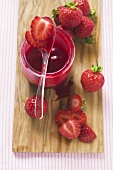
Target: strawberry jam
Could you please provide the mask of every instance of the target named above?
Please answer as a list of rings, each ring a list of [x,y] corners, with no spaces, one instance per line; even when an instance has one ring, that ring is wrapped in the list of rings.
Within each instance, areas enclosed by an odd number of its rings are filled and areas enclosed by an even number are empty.
[[[47,73],[50,73],[55,72],[63,68],[63,66],[64,66],[68,59],[68,55],[66,54],[64,50],[57,45],[55,45],[52,49],[49,59],[47,71]],[[37,71],[39,71],[40,72],[42,68],[42,55],[40,50],[33,47],[30,47],[26,53],[26,57],[27,61],[31,67]]]
[[[45,87],[54,87],[58,85],[64,80],[67,78],[71,70],[75,55],[75,47],[73,42],[69,35],[66,32],[59,28],[56,28],[56,33],[55,42],[49,57],[49,61],[47,71],[45,83]],[[36,48],[32,47],[28,44],[26,40],[24,40],[21,46],[20,52],[21,54],[20,59],[21,57],[21,63],[23,71],[28,80],[32,83],[36,85],[38,85],[41,74],[42,62],[42,54],[40,50]]]

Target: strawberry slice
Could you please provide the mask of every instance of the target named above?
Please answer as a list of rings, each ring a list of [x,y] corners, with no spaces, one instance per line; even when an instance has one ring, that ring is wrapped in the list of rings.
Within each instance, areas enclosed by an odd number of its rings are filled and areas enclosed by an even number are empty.
[[[32,47],[42,48],[47,46],[47,42],[46,41],[40,42],[34,40],[32,36],[30,31],[26,31],[25,36],[26,39],[29,45],[34,46]]]
[[[54,24],[52,20],[48,17],[45,16],[43,17],[42,18],[52,24]]]
[[[67,121],[73,119],[74,117],[74,115],[71,111],[67,110],[60,110],[55,116],[55,121],[58,126],[60,126]]]
[[[78,137],[80,133],[80,124],[78,120],[74,119],[70,120],[67,121],[58,128],[58,129],[60,133],[61,134],[67,138],[70,139],[74,139]]]
[[[85,124],[86,124],[87,118],[85,113],[81,110],[78,110],[80,111],[74,112],[75,119],[76,118],[78,120],[81,126]]]
[[[68,103],[68,109],[75,112],[79,110],[80,110],[80,109],[82,105],[82,100],[80,96],[76,94],[74,94],[70,96]]]
[[[41,17],[36,16],[32,22],[31,25],[31,31],[33,38],[37,41],[44,41],[48,39],[52,34],[54,29],[54,27],[52,23],[52,22],[49,21],[51,20],[46,17],[44,18],[45,17],[39,18]]]
[[[36,96],[37,95],[32,96],[28,99],[26,101],[25,105],[25,109],[28,115],[33,118],[37,118],[35,116],[34,110],[35,108],[35,104]],[[41,98],[39,98],[37,102],[38,110],[39,108],[37,115],[39,115],[40,118],[41,112]],[[44,115],[47,111],[48,109],[48,104],[45,98],[44,99],[44,113],[43,111]]]
[[[88,125],[85,125],[81,127],[80,135],[79,135],[78,139],[81,141],[86,143],[91,142],[96,138],[96,134],[95,133]]]

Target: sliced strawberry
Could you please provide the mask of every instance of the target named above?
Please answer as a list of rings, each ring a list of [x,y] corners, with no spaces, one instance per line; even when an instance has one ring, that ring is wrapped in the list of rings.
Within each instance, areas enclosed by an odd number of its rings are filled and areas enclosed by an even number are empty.
[[[82,100],[80,96],[76,94],[72,94],[74,95],[71,95],[70,99],[69,97],[68,106],[69,110],[76,112],[76,111],[80,110],[80,109],[82,105]]]
[[[73,119],[74,117],[74,115],[71,111],[67,110],[60,110],[55,116],[55,121],[58,126],[60,126],[67,121]]]
[[[85,124],[86,124],[87,118],[85,113],[81,110],[78,110],[80,111],[74,112],[75,119],[76,118],[78,120],[81,126]]]
[[[65,123],[61,125],[58,129],[60,133],[61,134],[67,138],[69,139],[73,139],[77,138],[80,133],[80,125],[79,121],[75,119],[72,119],[65,122]]]
[[[47,42],[45,41],[39,42],[34,40],[32,36],[30,31],[26,31],[25,36],[26,39],[29,45],[34,46],[32,47],[42,48],[47,46]]]
[[[44,41],[46,40],[52,35],[54,28],[53,24],[48,20],[51,20],[46,17],[46,20],[44,17],[40,18],[41,17],[36,16],[32,22],[31,25],[31,31],[33,38],[37,41]]]
[[[79,140],[86,143],[91,142],[96,138],[96,134],[95,133],[88,125],[85,125],[81,127],[80,135],[78,137]]]
[[[44,16],[46,17],[42,17],[42,18],[52,24],[54,24],[52,20],[48,17]]]
[[[30,31],[26,31],[25,35],[26,41],[27,39],[28,44],[34,47],[37,47],[37,43],[33,38]]]
[[[37,118],[36,117],[34,113],[35,105],[36,95],[33,95],[35,96],[31,96],[28,100],[27,98],[25,105],[25,109],[28,115],[33,118]],[[41,115],[41,99],[39,98],[37,102],[38,108],[39,109],[37,114],[40,115]],[[48,109],[48,104],[45,98],[44,101],[44,113],[43,111],[44,115],[47,111]]]

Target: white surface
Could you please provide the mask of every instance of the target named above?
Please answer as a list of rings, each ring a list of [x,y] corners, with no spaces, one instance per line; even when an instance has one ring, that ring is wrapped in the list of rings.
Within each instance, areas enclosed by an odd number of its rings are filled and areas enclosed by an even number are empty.
[[[105,149],[104,153],[100,154],[34,154],[22,153],[24,154],[16,153],[17,154],[12,153],[12,132],[13,124],[14,104],[15,80],[16,58],[17,52],[16,46],[17,38],[18,4],[18,0],[4,0],[0,2],[0,170],[45,170],[105,170],[113,170],[113,164],[112,166],[113,158],[113,98],[113,39],[113,1],[109,0],[102,0],[102,16],[101,20],[102,28],[102,50],[103,66],[104,68],[103,73],[105,77],[106,82],[103,88],[103,102],[104,124],[104,141]]]

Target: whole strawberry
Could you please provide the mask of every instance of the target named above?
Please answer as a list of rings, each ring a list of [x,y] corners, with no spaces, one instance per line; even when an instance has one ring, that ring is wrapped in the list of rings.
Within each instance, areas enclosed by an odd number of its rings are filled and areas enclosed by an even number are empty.
[[[57,26],[60,25],[61,25],[59,18],[59,10],[62,8],[64,8],[64,6],[58,6],[57,9],[53,9],[52,12],[52,16],[53,14],[54,21]]]
[[[26,100],[25,107],[25,109],[28,115],[33,118],[37,118],[36,117],[34,112],[35,106],[36,95],[32,96]],[[37,104],[39,108],[37,115],[38,117],[38,114],[40,118],[41,112],[41,98],[39,98],[37,102]],[[44,114],[47,112],[48,108],[48,104],[45,98],[44,101]]]
[[[83,13],[83,15],[88,16],[90,13],[90,6],[88,1],[86,0],[74,0],[74,3],[77,7],[81,9]],[[76,5],[76,4],[77,4],[78,5]]]
[[[81,76],[81,83],[84,90],[88,92],[95,92],[102,88],[103,85],[105,81],[104,76],[99,72],[101,72],[103,68],[99,66],[98,67],[98,62],[96,66],[92,65],[91,69],[84,71]]]
[[[61,24],[59,20],[59,16],[57,16],[59,15],[55,16],[54,21],[56,25],[57,26]]]
[[[78,137],[79,140],[85,143],[91,142],[96,138],[96,134],[95,133],[88,125],[85,125],[81,127],[80,135]]]
[[[69,3],[62,8],[59,9],[59,20],[62,26],[69,28],[73,28],[79,25],[81,22],[83,14],[81,10],[82,9],[77,8],[73,2],[71,2]]]
[[[94,22],[89,18],[85,16],[84,17],[83,15],[82,20],[79,26],[75,28],[74,33],[77,37],[81,38],[85,38],[90,36],[94,28]]]

